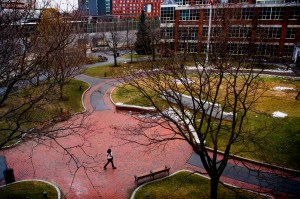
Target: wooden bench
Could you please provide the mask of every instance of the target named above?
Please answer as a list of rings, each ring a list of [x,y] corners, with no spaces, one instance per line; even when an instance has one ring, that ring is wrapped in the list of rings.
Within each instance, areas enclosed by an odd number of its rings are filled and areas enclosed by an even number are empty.
[[[170,167],[166,166],[164,168],[156,169],[157,170],[152,170],[148,173],[147,173],[140,175],[136,176],[138,175],[133,176],[135,177],[135,181],[138,185],[140,184],[139,181],[143,179],[147,179],[145,180],[144,180],[140,183],[144,183],[144,182],[153,180],[158,178],[158,177],[157,178],[158,174],[164,174],[164,175],[160,175],[159,176],[160,177],[164,176],[166,173],[168,175],[169,175]]]

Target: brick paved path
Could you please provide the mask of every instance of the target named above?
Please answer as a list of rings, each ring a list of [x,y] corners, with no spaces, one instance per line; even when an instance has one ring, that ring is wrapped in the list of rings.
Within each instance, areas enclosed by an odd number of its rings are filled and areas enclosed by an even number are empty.
[[[63,151],[53,143],[46,141],[42,144],[38,145],[32,141],[25,142],[16,147],[3,152],[7,159],[8,167],[14,168],[16,180],[20,180],[36,178],[49,181],[58,185],[67,196],[67,198],[98,198],[121,199],[126,198],[136,186],[134,182],[134,175],[147,172],[147,171],[167,165],[171,167],[171,173],[181,169],[188,169],[203,172],[200,168],[186,163],[192,153],[191,147],[183,141],[173,141],[167,144],[163,150],[162,149],[145,152],[147,148],[133,144],[126,144],[114,133],[118,133],[113,126],[120,128],[136,123],[130,115],[125,112],[117,112],[110,101],[109,97],[106,93],[103,97],[106,110],[94,111],[88,116],[87,121],[89,128],[79,132],[78,133],[86,138],[88,142],[83,148],[93,157],[88,159],[79,149],[74,149],[74,153],[82,160],[88,161],[92,161],[95,167],[93,171],[89,170],[87,172],[82,168],[79,169],[75,176],[73,174],[76,168],[73,163],[67,164],[69,160],[69,156],[63,154]],[[98,100],[90,98],[92,95],[112,80],[104,80],[96,83],[86,93],[84,97],[84,103],[89,112],[93,109],[91,100]],[[106,151],[109,147],[112,149],[114,156],[114,162],[117,169],[113,170],[109,165],[107,170],[103,170],[103,166],[106,161]],[[81,142],[83,138],[75,135],[59,141],[65,145],[71,146]],[[259,187],[223,177],[222,181],[247,188],[259,190]],[[90,181],[94,182],[91,185]],[[163,132],[167,130],[160,130]]]

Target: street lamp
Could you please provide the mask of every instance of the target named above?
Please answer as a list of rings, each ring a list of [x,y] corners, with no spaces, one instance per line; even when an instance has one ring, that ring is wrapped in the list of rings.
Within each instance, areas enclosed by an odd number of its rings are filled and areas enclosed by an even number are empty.
[[[208,33],[207,44],[206,57],[205,62],[205,66],[207,66],[209,57],[210,40],[211,30],[212,13],[212,9],[214,2],[214,0],[209,0],[210,7],[209,12],[209,18]]]

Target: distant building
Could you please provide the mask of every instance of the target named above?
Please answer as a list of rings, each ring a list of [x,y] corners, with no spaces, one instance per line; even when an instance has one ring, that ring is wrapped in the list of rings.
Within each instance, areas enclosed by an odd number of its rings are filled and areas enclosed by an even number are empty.
[[[5,9],[23,9],[30,6],[32,8],[36,7],[35,6],[35,1],[37,0],[1,0],[0,3],[0,10]]]
[[[108,15],[123,17],[128,17],[137,16],[141,14],[142,10],[145,10],[147,17],[159,17],[160,15],[160,4],[163,3],[163,0],[80,0],[78,1],[79,9],[80,11],[87,15],[92,17]]]
[[[190,52],[207,52],[208,31],[210,27],[212,34],[218,30],[217,19],[219,14],[227,10],[231,12],[235,11],[236,13],[230,22],[230,26],[228,29],[228,51],[232,54],[244,54],[250,44],[255,47],[260,48],[259,55],[268,56],[276,56],[292,58],[295,44],[300,42],[300,0],[234,0],[217,0],[212,7],[212,22],[209,28],[209,21],[210,5],[208,0],[166,0],[161,6],[161,12],[160,16],[163,41],[168,42],[175,52],[180,52],[187,50]],[[255,39],[259,33],[264,34],[265,39],[259,43]],[[188,37],[183,36],[188,32]]]

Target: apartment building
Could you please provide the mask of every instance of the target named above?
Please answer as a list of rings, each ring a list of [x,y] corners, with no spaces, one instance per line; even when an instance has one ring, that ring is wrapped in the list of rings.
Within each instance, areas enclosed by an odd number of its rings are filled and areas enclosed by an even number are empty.
[[[248,50],[250,45],[254,47],[260,55],[267,56],[276,56],[292,58],[295,44],[300,43],[300,0],[294,0],[289,1],[279,0],[223,0],[214,2],[211,5],[208,0],[166,0],[161,6],[161,14],[160,16],[163,41],[168,42],[175,52],[180,52],[188,50],[190,52],[207,52],[207,45],[208,41],[215,43],[219,41],[213,40],[213,35],[219,32],[227,31],[228,41],[227,49],[232,54],[244,54]],[[225,17],[228,20],[227,27],[220,30],[220,19]],[[257,39],[260,35],[261,39]]]
[[[86,14],[90,16],[94,16],[114,15],[120,17],[130,17],[135,16],[133,17],[139,16],[142,12],[142,10],[145,10],[146,15],[150,18],[155,17],[159,18],[160,14],[160,4],[163,3],[163,0],[79,0],[79,10]]]

